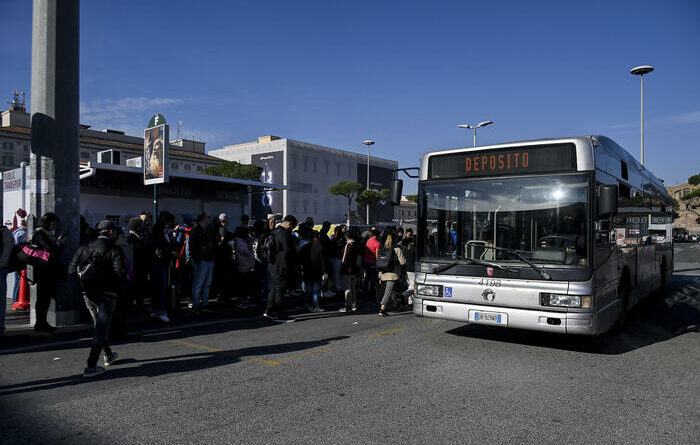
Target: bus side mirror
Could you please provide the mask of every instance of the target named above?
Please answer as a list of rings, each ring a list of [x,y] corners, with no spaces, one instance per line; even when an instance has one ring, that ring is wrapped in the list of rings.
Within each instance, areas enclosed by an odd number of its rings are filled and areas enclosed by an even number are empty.
[[[403,186],[403,181],[400,179],[394,179],[391,183],[390,196],[389,203],[392,205],[399,205],[401,201],[402,190]]]
[[[618,192],[617,185],[601,185],[598,189],[598,216],[607,218],[616,215],[617,211],[617,206]]]

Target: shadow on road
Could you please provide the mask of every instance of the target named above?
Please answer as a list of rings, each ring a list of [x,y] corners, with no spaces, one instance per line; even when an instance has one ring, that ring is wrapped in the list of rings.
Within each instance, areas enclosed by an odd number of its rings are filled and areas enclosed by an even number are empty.
[[[544,332],[509,329],[470,324],[446,332],[453,335],[503,342],[605,355],[619,355],[671,339],[689,332],[698,332],[700,328],[700,276],[675,274],[666,287],[652,295],[633,310],[627,323],[624,328],[615,330],[599,337],[577,336],[554,334]]]
[[[94,379],[109,380],[131,377],[154,377],[177,373],[183,373],[232,364],[249,358],[302,351],[327,345],[335,341],[344,340],[350,336],[338,336],[316,341],[297,342],[269,345],[222,351],[204,351],[196,353],[162,357],[151,360],[139,360],[131,359],[119,360],[104,374]],[[94,380],[84,378],[79,374],[51,379],[43,379],[4,386],[0,386],[0,396],[44,390],[87,383]],[[138,366],[120,367],[121,365],[138,363]]]

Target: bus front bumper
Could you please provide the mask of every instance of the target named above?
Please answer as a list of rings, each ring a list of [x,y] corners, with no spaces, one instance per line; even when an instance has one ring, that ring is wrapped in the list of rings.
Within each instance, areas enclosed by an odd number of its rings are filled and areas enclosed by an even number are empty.
[[[596,331],[593,314],[589,312],[585,313],[559,312],[491,306],[423,299],[414,297],[413,312],[418,316],[451,320],[471,323],[567,334],[595,335]]]

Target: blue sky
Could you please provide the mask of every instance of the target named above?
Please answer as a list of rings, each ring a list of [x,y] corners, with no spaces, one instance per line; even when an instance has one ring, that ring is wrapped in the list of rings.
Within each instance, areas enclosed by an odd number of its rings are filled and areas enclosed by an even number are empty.
[[[423,151],[472,145],[472,132],[456,128],[458,124],[492,120],[496,123],[479,131],[479,145],[527,139],[592,134],[606,134],[638,157],[639,149],[639,78],[628,73],[631,67],[647,63],[656,66],[645,82],[646,136],[646,166],[673,185],[700,171],[700,1],[649,1],[505,2],[305,1],[149,2],[81,1],[81,122],[99,129],[110,127],[139,135],[152,114],[160,111],[169,120],[173,137],[177,121],[182,121],[186,136],[202,138],[209,150],[270,134],[364,153],[363,139],[375,138],[374,154],[399,161],[401,166],[416,166]],[[10,96],[13,89],[30,90],[31,32],[31,0],[0,0],[0,29],[5,37],[0,52],[0,97]]]

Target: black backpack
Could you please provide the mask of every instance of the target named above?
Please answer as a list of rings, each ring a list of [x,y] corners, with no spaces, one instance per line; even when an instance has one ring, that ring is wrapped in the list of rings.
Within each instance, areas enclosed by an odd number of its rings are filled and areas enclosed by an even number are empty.
[[[378,250],[376,265],[379,272],[389,272],[393,271],[396,259],[395,257],[396,255],[393,248],[383,247]]]
[[[98,287],[102,279],[104,278],[101,273],[103,259],[106,252],[92,251],[89,256],[80,263],[76,270],[81,287],[85,290],[92,290]]]

